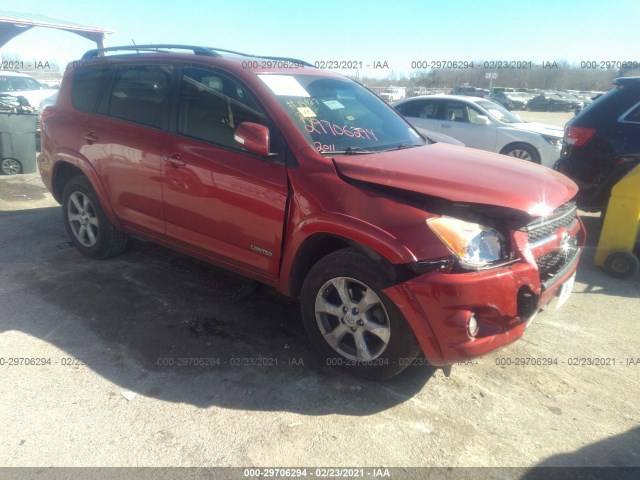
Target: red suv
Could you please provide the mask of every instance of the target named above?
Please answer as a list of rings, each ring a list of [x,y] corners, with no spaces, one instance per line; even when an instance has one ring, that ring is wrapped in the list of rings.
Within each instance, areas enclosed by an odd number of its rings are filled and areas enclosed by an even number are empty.
[[[572,200],[578,188],[572,181],[548,168],[487,152],[430,142],[376,95],[349,78],[317,69],[296,59],[250,56],[218,49],[169,45],[151,45],[91,50],[67,68],[56,103],[45,110],[42,120],[42,152],[38,163],[44,183],[62,205],[65,227],[78,250],[89,257],[108,258],[124,250],[129,235],[145,238],[224,267],[271,286],[286,295],[300,297],[303,321],[314,344],[331,365],[343,365],[366,378],[389,378],[413,363],[421,352],[432,365],[442,366],[486,354],[518,339],[539,309],[559,294],[561,303],[569,295],[585,234]]]

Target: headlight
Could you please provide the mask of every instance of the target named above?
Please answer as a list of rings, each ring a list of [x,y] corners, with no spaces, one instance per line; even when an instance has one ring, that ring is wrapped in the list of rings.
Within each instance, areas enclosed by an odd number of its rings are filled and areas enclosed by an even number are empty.
[[[558,137],[546,135],[542,135],[543,139],[553,146],[560,146],[562,143],[562,137]]]
[[[482,268],[493,262],[503,259],[503,239],[501,234],[492,228],[450,217],[443,216],[428,219],[427,224],[431,229],[459,259],[463,265],[472,268]]]

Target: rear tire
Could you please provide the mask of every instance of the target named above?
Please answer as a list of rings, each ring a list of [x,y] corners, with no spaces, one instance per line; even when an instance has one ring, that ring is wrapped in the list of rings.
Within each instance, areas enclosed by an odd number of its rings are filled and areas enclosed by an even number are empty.
[[[392,284],[387,273],[378,265],[354,249],[348,248],[329,254],[314,265],[305,278],[301,293],[301,309],[305,327],[313,344],[326,359],[326,365],[344,367],[354,374],[364,378],[378,380],[391,378],[406,368],[420,354],[420,347],[411,329],[395,304],[382,293],[382,289]]]
[[[127,242],[127,235],[117,230],[108,220],[88,179],[84,176],[78,176],[71,179],[65,186],[63,192],[63,218],[68,235],[78,250],[85,255],[93,258],[104,259],[112,257],[120,253],[125,249]]]

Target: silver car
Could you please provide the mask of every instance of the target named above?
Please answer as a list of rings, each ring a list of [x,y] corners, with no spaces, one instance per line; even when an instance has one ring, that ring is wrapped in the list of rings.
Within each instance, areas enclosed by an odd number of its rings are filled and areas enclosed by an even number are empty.
[[[448,135],[462,142],[468,147],[504,154],[551,167],[560,156],[563,132],[561,127],[525,121],[494,102],[483,98],[451,95],[413,97],[392,104],[412,125]]]

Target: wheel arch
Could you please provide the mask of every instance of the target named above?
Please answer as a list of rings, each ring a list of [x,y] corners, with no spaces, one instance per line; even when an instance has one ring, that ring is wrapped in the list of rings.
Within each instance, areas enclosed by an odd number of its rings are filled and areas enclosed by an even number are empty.
[[[399,279],[401,272],[400,266],[417,260],[415,256],[396,239],[387,233],[381,235],[382,230],[378,231],[375,227],[367,224],[371,231],[365,232],[367,227],[361,225],[359,230],[342,230],[336,225],[332,227],[326,224],[322,226],[315,224],[313,231],[304,232],[300,231],[290,243],[290,247],[285,251],[278,288],[281,292],[293,296],[299,296],[306,275],[317,262],[331,253],[344,248],[354,248],[377,264],[381,266],[393,281]],[[361,234],[356,238],[348,234],[349,231],[357,231]]]
[[[114,213],[103,186],[94,170],[87,163],[76,160],[72,161],[65,159],[59,159],[55,164],[52,175],[52,195],[58,203],[62,203],[62,195],[67,182],[76,176],[82,175],[87,178],[99,199],[102,209],[109,220],[113,225],[119,227],[120,223]]]
[[[81,169],[69,162],[65,161],[58,161],[54,168],[52,178],[52,194],[56,201],[60,202],[61,204],[64,188],[69,180],[76,176],[85,175]]]

